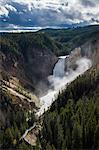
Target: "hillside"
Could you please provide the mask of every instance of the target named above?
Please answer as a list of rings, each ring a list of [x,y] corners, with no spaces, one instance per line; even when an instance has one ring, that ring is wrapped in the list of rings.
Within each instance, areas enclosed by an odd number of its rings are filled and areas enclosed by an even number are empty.
[[[43,121],[43,128],[41,133],[40,134],[39,140],[42,147],[42,149],[93,149],[98,149],[99,147],[99,124],[98,120],[99,108],[99,70],[95,69],[88,70],[85,74],[80,77],[79,77],[66,88],[63,92],[58,95],[58,97],[49,110],[45,113]]]
[[[55,47],[54,42],[45,36],[46,35],[35,33],[27,33],[11,34],[3,33],[5,34],[1,34],[0,43],[1,48],[0,49],[0,68],[1,72],[3,71],[2,75],[3,74],[6,74],[12,77],[12,76],[16,77],[19,81],[21,85],[33,91],[38,94],[40,94],[46,89],[47,89],[48,84],[47,80],[47,76],[52,73],[52,71],[53,67],[57,60],[57,57],[53,54],[52,49],[57,49],[57,47]]]
[[[34,108],[37,109],[32,101],[31,103],[28,102],[27,104],[26,100],[22,101],[20,97],[13,95],[12,94],[8,92],[2,87],[3,85],[2,83],[2,86],[0,84],[0,149],[19,149],[24,148],[25,143],[21,141],[20,140],[21,137],[27,128],[28,128],[35,122],[34,109]]]
[[[60,44],[61,44],[62,48],[61,50],[57,51],[54,52],[58,55],[65,55],[70,53],[70,51],[80,46],[89,41],[91,40],[89,39],[95,39],[93,38],[99,37],[99,25],[93,25],[91,26],[79,27],[75,28],[59,29],[45,29],[40,31],[41,33],[45,33],[46,35],[50,37],[56,41]]]

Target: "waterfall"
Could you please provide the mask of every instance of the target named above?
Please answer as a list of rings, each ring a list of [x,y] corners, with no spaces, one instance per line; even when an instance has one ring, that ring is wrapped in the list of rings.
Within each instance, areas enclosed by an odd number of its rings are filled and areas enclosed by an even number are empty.
[[[53,75],[49,76],[48,79],[49,83],[52,85],[53,89],[49,89],[48,93],[44,96],[40,98],[42,106],[41,107],[37,113],[35,113],[39,116],[43,114],[48,108],[49,107],[50,107],[52,103],[55,99],[56,96],[58,95],[59,91],[65,88],[67,84],[71,82],[77,78],[77,76],[81,75],[82,74],[92,66],[92,63],[90,59],[84,58],[80,58],[80,59],[76,61],[76,65],[79,66],[75,69],[77,70],[74,70],[70,68],[69,67],[69,72],[65,72],[65,62],[68,56],[61,56],[56,64],[53,70]]]
[[[92,66],[92,64],[91,60],[90,60],[86,58],[80,58],[80,59],[76,61],[76,65],[78,66],[76,70],[75,71],[69,68],[69,72],[65,72],[65,64],[66,58],[69,56],[61,56],[63,57],[59,57],[59,59],[55,66],[53,70],[53,75],[48,77],[48,79],[50,83],[54,87],[52,91],[52,89],[49,89],[48,93],[44,96],[40,98],[41,103],[41,107],[36,114],[39,118],[44,112],[44,111],[48,111],[47,110],[51,105],[56,98],[54,98],[58,95],[59,91],[60,90],[65,88],[67,84],[68,83],[72,82],[74,80],[81,74],[82,74]],[[20,140],[24,138],[28,143],[30,142],[25,138],[29,131],[30,131],[36,127],[36,124],[34,124],[31,128],[27,129],[23,135],[20,139]]]
[[[53,70],[53,76],[56,77],[61,77],[62,78],[65,74],[65,58],[61,59],[63,58],[59,58],[59,59],[55,66]]]

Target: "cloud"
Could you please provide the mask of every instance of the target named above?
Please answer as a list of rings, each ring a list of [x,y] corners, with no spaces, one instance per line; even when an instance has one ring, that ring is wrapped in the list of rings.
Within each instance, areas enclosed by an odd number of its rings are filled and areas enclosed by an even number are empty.
[[[0,16],[6,15],[5,16],[7,17],[9,13],[9,12],[5,7],[1,6],[0,7]]]
[[[3,20],[6,19],[6,21],[10,24],[12,24],[24,26],[56,26],[76,24],[92,24],[96,23],[96,20],[99,20],[99,4],[98,0],[56,0],[14,0],[0,0],[1,9],[0,12],[1,17],[2,15],[2,19],[1,21],[4,22]]]
[[[12,11],[17,12],[17,9],[14,7],[8,4],[6,4],[5,7],[6,9]]]
[[[97,23],[99,23],[99,19],[96,19],[92,18],[92,22],[93,21]]]
[[[96,6],[95,1],[89,0],[81,0],[81,4],[85,7],[95,7]]]

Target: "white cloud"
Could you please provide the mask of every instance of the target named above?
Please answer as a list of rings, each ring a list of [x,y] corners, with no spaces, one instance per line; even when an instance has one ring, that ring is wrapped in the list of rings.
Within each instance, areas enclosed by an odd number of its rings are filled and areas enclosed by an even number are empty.
[[[16,12],[17,12],[17,9],[14,7],[8,4],[6,4],[5,7],[9,10]]]
[[[4,16],[3,15],[7,17],[8,17],[9,13],[9,11],[15,11],[16,12],[17,11],[16,8],[15,8],[12,6],[8,4],[5,4],[10,1],[8,0],[4,0],[6,1],[0,0],[0,16]]]
[[[0,6],[0,16],[6,15],[5,16],[7,17],[9,13],[9,12],[4,6]]]
[[[61,24],[70,24],[75,23],[88,22],[90,25],[92,22],[92,18],[95,18],[97,20],[99,20],[98,15],[99,17],[99,4],[98,0],[62,0],[0,0],[1,9],[0,11],[0,15],[4,15],[7,16],[9,15],[9,11],[13,11],[15,12],[18,10],[12,4],[11,6],[12,2],[16,3],[15,2],[24,6],[26,6],[26,11],[19,11],[19,14],[25,14],[25,15],[30,12],[30,14],[34,14],[35,10],[39,12],[40,13],[36,13],[38,19],[39,18],[43,23],[44,20],[44,25],[46,21],[48,25],[49,23],[50,22],[55,22]],[[94,19],[93,19],[93,22],[95,22]],[[47,9],[47,13],[46,15],[46,11]],[[43,13],[43,17],[42,19],[42,15]],[[52,21],[51,19],[52,16]],[[27,20],[29,19],[28,17]],[[48,13],[48,17],[47,15]],[[41,15],[41,19],[40,17]],[[49,17],[50,15],[50,19]],[[33,19],[33,16],[32,17]]]

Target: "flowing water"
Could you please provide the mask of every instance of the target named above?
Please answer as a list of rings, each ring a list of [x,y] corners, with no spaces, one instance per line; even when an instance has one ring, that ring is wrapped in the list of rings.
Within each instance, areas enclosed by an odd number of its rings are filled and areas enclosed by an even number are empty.
[[[60,91],[66,87],[66,85],[76,79],[77,77],[78,76],[82,74],[92,66],[91,60],[90,60],[86,58],[81,58],[78,60],[76,62],[77,67],[76,70],[74,70],[70,68],[69,67],[67,72],[65,72],[65,64],[66,58],[67,60],[69,56],[61,56],[56,64],[53,70],[53,75],[48,77],[49,82],[53,88],[51,89],[49,89],[48,93],[44,96],[40,98],[41,102],[41,107],[37,113],[36,114],[38,117],[41,116],[44,112],[45,111],[50,107],[52,103],[56,98],[59,92]]]
[[[51,85],[53,88],[49,89],[48,93],[44,96],[40,98],[41,102],[41,107],[36,114],[39,117],[48,109],[56,98],[59,92],[60,91],[66,87],[66,85],[76,79],[77,77],[78,76],[82,74],[92,66],[91,60],[90,60],[86,58],[82,58],[76,61],[76,65],[79,66],[75,69],[77,70],[74,70],[70,68],[69,67],[67,72],[65,72],[65,63],[66,59],[69,59],[66,57],[70,57],[68,56],[61,56],[56,64],[53,70],[53,75],[48,77],[48,80]],[[35,128],[37,126],[35,122],[34,125],[28,129],[27,129],[23,135],[20,139],[20,140],[23,139],[30,144],[32,143],[26,138],[26,137],[28,133],[29,132]]]
[[[65,59],[68,57],[65,56],[61,57],[63,56],[59,57],[59,59],[55,66],[53,71],[53,75],[54,77],[58,77],[63,78],[65,74]]]

